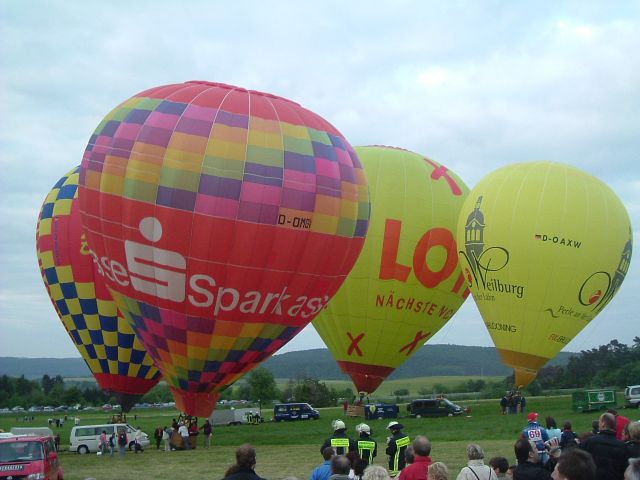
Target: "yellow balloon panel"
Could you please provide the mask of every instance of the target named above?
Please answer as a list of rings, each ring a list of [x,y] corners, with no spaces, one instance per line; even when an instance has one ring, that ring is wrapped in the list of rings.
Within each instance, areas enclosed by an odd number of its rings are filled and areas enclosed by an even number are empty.
[[[535,378],[536,372],[596,316],[614,296],[624,279],[630,262],[632,247],[631,225],[625,208],[612,190],[597,178],[570,166],[549,162],[532,162],[504,167],[485,177],[470,193],[462,208],[457,233],[461,264],[477,305],[491,336],[505,363],[516,369],[516,384],[525,386]]]
[[[372,393],[386,377],[416,351],[446,323],[460,307],[469,292],[458,264],[455,230],[459,212],[468,190],[460,178],[443,166],[418,154],[397,148],[375,146],[355,148],[369,181],[372,214],[364,248],[356,264],[338,293],[313,323],[345,373],[350,375],[359,391]]]

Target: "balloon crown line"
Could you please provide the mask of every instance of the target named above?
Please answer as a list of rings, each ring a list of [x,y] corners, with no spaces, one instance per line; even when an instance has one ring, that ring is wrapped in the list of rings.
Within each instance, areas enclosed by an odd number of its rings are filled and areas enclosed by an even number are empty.
[[[298,103],[283,97],[265,92],[254,90],[244,88],[233,85],[218,82],[214,82],[198,80],[191,80],[183,83],[188,84],[192,84],[205,85],[218,88],[233,90],[275,99],[287,102],[302,108],[302,106]]]

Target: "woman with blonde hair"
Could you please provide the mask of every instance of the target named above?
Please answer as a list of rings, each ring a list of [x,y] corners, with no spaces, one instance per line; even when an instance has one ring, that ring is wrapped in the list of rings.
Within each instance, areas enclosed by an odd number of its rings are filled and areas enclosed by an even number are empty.
[[[447,466],[442,462],[435,462],[428,467],[428,480],[449,480],[449,472]]]

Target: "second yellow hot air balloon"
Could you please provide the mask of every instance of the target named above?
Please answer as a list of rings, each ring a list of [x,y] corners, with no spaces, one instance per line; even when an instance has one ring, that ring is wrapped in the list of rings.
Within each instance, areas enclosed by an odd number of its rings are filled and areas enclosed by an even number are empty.
[[[624,279],[631,259],[632,241],[630,221],[624,206],[611,189],[598,179],[571,166],[549,162],[532,162],[509,165],[486,176],[470,193],[463,206],[458,225],[457,236],[462,267],[485,324],[505,364],[514,367],[516,386],[526,386],[534,379],[538,371],[580,332],[611,300]]]

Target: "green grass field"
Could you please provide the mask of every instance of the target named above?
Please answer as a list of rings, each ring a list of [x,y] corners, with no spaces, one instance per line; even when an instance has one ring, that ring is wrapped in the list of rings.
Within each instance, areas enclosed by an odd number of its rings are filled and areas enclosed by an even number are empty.
[[[344,417],[341,408],[321,409],[321,419],[316,421],[284,422],[269,422],[256,426],[247,425],[215,427],[211,450],[204,450],[201,445],[194,451],[159,452],[153,447],[138,455],[128,452],[124,458],[81,455],[66,451],[61,452],[61,461],[65,469],[65,478],[72,480],[96,479],[101,480],[200,478],[221,479],[227,467],[234,462],[234,452],[237,446],[246,442],[253,444],[258,451],[258,464],[256,470],[260,475],[271,480],[294,476],[302,480],[308,478],[311,470],[321,462],[320,445],[331,433],[331,420]],[[419,434],[427,435],[433,443],[432,457],[447,464],[455,476],[465,463],[465,446],[471,442],[481,443],[488,458],[498,455],[504,456],[514,463],[512,447],[526,421],[525,415],[500,416],[497,399],[458,402],[471,408],[471,416],[424,419],[401,418],[406,433],[413,437]],[[559,423],[572,420],[575,432],[590,431],[591,421],[597,418],[598,413],[582,414],[572,412],[570,396],[528,398],[527,411],[539,411],[542,420],[547,415],[553,415]],[[144,409],[130,412],[129,423],[141,426],[146,433],[152,436],[155,425],[168,425],[178,412],[170,410]],[[79,416],[83,425],[102,423],[108,420],[109,415],[102,412],[83,412]],[[369,422],[381,449],[387,435],[386,420]],[[14,426],[25,426],[24,422],[16,422],[15,416],[3,415],[0,419],[0,428],[7,430]],[[60,430],[63,448],[68,446],[70,431],[73,423],[70,418]],[[27,425],[46,426],[49,415],[39,414]],[[353,433],[355,425],[364,419],[348,418],[346,422],[349,432]],[[633,420],[639,420],[639,410],[624,411]],[[272,411],[264,409],[263,417],[271,419]],[[376,463],[385,464],[383,453],[378,456]],[[406,414],[405,404],[401,404],[401,416]]]

